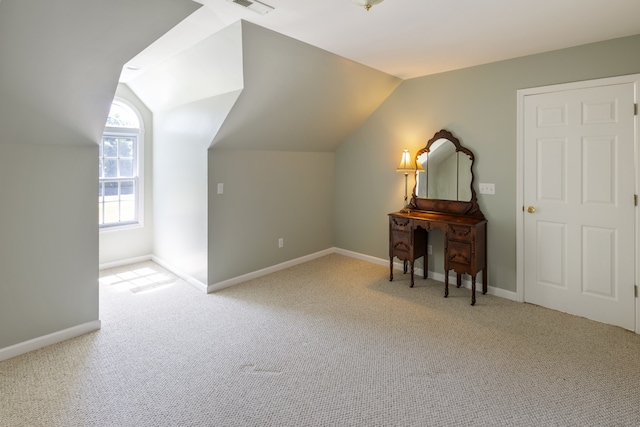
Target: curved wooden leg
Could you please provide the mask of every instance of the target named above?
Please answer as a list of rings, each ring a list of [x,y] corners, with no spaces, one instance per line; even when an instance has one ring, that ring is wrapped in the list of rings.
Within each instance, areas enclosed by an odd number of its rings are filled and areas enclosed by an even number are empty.
[[[487,293],[488,281],[488,277],[486,265],[484,269],[483,268],[482,277],[483,282],[482,285],[482,294],[486,294]]]
[[[476,289],[476,277],[474,274],[472,277],[472,297],[471,304],[472,306],[475,305],[476,301],[475,293]]]
[[[427,237],[425,240],[425,246],[423,258],[423,278],[426,279],[428,278],[428,270],[429,266],[428,257],[428,234],[427,232]]]
[[[410,287],[412,288],[414,285],[414,262],[411,262],[410,269]]]
[[[445,292],[444,297],[447,298],[449,294],[448,283],[448,271],[445,271]]]
[[[407,260],[403,260],[403,273],[406,274],[408,270],[407,264]]]
[[[456,286],[458,288],[460,288],[462,283],[462,275],[458,273],[457,274],[456,281],[457,279]]]
[[[390,276],[389,281],[393,281],[393,257],[391,257],[390,260]]]

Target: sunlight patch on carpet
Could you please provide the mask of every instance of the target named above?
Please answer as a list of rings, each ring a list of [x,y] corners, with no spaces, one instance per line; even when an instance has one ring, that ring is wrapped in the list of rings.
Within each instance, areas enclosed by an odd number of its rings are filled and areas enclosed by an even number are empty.
[[[129,291],[134,294],[139,294],[145,292],[153,291],[165,288],[175,283],[175,277],[149,267],[144,267],[120,272],[100,278],[99,281],[101,285],[107,285],[112,289],[118,291]]]

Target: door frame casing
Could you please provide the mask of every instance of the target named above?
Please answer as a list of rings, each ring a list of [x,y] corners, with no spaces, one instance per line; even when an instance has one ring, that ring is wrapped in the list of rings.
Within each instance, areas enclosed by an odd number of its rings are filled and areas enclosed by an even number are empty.
[[[526,96],[611,85],[634,83],[634,101],[637,106],[640,95],[640,74],[629,75],[583,81],[553,85],[517,90],[517,109],[516,188],[516,301],[525,302],[524,277],[524,153],[524,101]],[[640,187],[638,133],[638,117],[637,113],[634,117],[634,163],[635,167],[634,186],[634,191],[637,195]],[[640,284],[640,275],[638,257],[640,253],[640,238],[639,234],[640,222],[637,205],[635,211],[635,257],[634,276],[636,285]],[[635,332],[640,334],[640,299],[635,297]]]

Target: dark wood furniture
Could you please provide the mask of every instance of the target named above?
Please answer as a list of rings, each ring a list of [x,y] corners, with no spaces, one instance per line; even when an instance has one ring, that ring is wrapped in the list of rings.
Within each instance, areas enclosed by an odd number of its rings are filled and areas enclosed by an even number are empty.
[[[471,305],[475,305],[476,275],[482,270],[482,293],[486,295],[488,282],[487,267],[487,222],[479,207],[473,184],[473,154],[467,149],[461,146],[459,140],[446,130],[440,130],[416,156],[416,160],[423,164],[424,171],[416,171],[416,183],[409,206],[401,211],[389,214],[389,236],[390,280],[393,280],[393,261],[395,257],[403,261],[405,274],[407,270],[407,263],[410,268],[410,286],[414,287],[414,262],[422,256],[424,260],[423,277],[427,279],[428,269],[427,249],[430,230],[440,230],[444,237],[445,298],[449,295],[448,282],[448,272],[453,269],[457,275],[457,287],[461,286],[463,274],[470,274],[472,282],[472,292]],[[448,199],[426,197],[434,194],[448,197]]]

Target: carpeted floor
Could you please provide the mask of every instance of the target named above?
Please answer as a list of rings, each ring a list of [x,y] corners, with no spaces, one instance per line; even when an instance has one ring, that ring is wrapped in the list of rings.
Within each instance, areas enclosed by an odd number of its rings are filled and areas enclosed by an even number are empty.
[[[334,254],[206,296],[151,262],[101,273],[101,330],[0,363],[0,426],[470,426],[484,425],[527,426],[640,426],[640,337],[632,332],[530,305],[479,294],[476,307],[469,306],[469,290],[452,288],[449,299],[442,298],[443,284],[417,278],[416,287],[410,290],[407,277],[398,272],[394,281],[389,283],[387,268]]]

